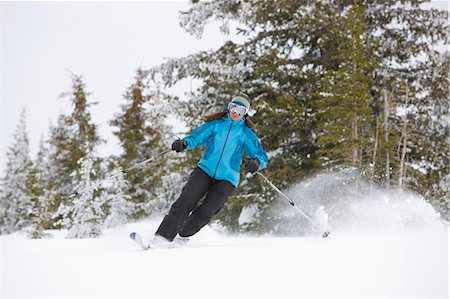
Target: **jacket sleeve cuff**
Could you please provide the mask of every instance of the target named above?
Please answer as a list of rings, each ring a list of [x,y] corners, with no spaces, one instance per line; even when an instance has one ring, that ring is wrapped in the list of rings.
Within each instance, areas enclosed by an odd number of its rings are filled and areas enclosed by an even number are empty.
[[[186,148],[185,149],[185,150],[189,150],[195,147],[193,145],[194,142],[188,137],[184,137],[186,138],[181,139],[187,141],[187,145],[188,144]]]

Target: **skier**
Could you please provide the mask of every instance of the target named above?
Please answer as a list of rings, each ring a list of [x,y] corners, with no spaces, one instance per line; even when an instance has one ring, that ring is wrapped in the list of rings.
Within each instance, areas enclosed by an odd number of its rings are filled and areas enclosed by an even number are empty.
[[[218,112],[205,116],[205,123],[193,130],[191,134],[180,140],[176,140],[172,145],[172,150],[179,152],[196,148],[206,144],[206,149],[202,158],[191,174],[178,199],[172,205],[168,213],[164,218],[156,232],[154,237],[148,245],[149,248],[168,247],[176,236],[176,243],[184,243],[204,226],[209,223],[212,217],[219,211],[238,185],[240,176],[240,167],[243,153],[246,152],[248,158],[244,164],[247,172],[253,173],[265,167],[268,161],[268,157],[254,131],[254,126],[248,117],[248,113],[250,106],[250,98],[245,94],[236,94],[223,112]],[[197,205],[206,193],[206,197],[201,205]]]

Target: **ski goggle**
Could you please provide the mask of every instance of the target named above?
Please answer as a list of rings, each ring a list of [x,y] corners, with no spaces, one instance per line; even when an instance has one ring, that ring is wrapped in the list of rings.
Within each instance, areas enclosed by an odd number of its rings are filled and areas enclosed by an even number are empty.
[[[248,108],[244,106],[242,106],[232,102],[228,104],[228,109],[230,113],[235,112],[240,115],[242,116],[246,114],[248,112]]]

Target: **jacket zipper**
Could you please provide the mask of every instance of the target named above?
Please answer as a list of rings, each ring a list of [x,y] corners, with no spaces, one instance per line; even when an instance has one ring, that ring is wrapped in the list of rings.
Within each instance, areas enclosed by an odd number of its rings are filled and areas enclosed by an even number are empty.
[[[222,149],[222,151],[217,164],[213,177],[215,180],[216,173],[218,169],[223,153],[229,136],[233,123],[233,121],[230,125],[230,127],[225,140],[224,145]]]

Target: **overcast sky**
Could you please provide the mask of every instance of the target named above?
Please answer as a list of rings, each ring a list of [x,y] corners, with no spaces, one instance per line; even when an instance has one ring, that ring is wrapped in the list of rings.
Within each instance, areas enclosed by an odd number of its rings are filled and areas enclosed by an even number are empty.
[[[71,109],[68,99],[60,99],[59,94],[70,90],[71,83],[69,70],[83,76],[88,91],[93,93],[89,100],[100,102],[92,109],[93,119],[100,126],[102,137],[111,141],[99,149],[101,155],[117,154],[120,150],[108,124],[114,113],[121,111],[119,106],[123,101],[122,94],[133,81],[136,69],[140,66],[149,67],[162,63],[167,58],[181,57],[202,50],[217,49],[227,38],[219,33],[218,26],[207,27],[203,39],[198,39],[188,34],[179,25],[178,12],[188,9],[188,1],[114,2],[2,2],[1,23],[2,42],[1,89],[1,156],[3,168],[6,151],[11,142],[22,108],[25,107],[27,112],[27,126],[30,138],[31,152],[33,157],[37,151],[41,133],[47,138],[50,120],[54,125],[60,112],[69,113]]]
[[[69,113],[71,109],[68,99],[59,99],[59,95],[70,90],[71,83],[69,70],[83,76],[88,91],[93,93],[89,100],[100,102],[92,110],[94,122],[100,125],[100,132],[103,138],[108,140],[108,144],[100,146],[99,151],[102,156],[119,153],[120,149],[108,123],[116,112],[121,111],[119,106],[123,101],[122,94],[133,81],[136,69],[140,66],[149,67],[162,63],[167,58],[180,57],[203,50],[216,49],[229,38],[220,34],[217,26],[207,26],[202,39],[198,39],[185,32],[179,25],[178,12],[189,8],[188,1],[112,2],[7,2],[1,1],[1,121],[0,174],[3,174],[6,150],[13,140],[12,135],[17,125],[21,110],[25,108],[27,112],[27,121],[32,157],[36,154],[41,134],[47,139],[50,121],[54,124],[60,113]],[[448,10],[448,1],[434,1],[433,6]],[[189,90],[189,83],[178,87],[177,94]]]

